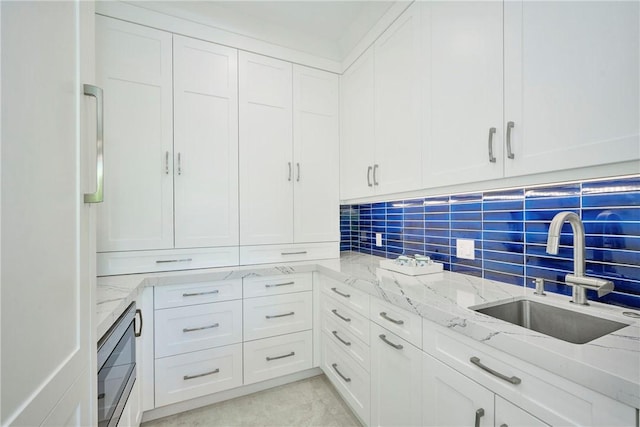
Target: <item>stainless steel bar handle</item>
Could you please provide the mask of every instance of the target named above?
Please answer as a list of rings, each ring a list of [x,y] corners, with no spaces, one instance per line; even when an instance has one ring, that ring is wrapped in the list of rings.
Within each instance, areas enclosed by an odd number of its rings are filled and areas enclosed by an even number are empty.
[[[337,332],[338,331],[332,331],[332,333],[338,340],[344,344],[344,345],[349,346],[351,345],[351,342],[346,341],[339,336]]]
[[[476,411],[475,416],[475,427],[480,427],[480,418],[482,418],[485,414],[485,412],[483,408],[480,408]]]
[[[386,312],[380,312],[380,316],[384,319],[398,325],[403,325],[405,321],[401,320],[397,320],[390,317],[389,318]]]
[[[372,166],[368,166],[367,171],[367,182],[369,187],[371,187],[373,186],[371,182],[371,178]]]
[[[203,330],[215,328],[219,327],[219,323],[215,323],[215,324],[199,327],[193,328],[183,328],[183,333],[185,333]]]
[[[103,202],[104,182],[104,119],[103,96],[103,90],[95,85],[83,84],[83,90],[85,95],[95,97],[96,99],[96,191],[93,193],[84,193],[84,203],[99,203]]]
[[[349,294],[343,293],[339,291],[338,291],[336,287],[331,288],[332,291],[341,296],[346,298],[350,298],[351,295]]]
[[[281,255],[285,256],[288,255],[294,255],[307,254],[307,251],[298,251],[294,252],[281,252]]]
[[[187,375],[183,376],[183,380],[189,380],[193,379],[210,375],[215,374],[220,372],[219,367],[218,369],[200,374],[192,375]]]
[[[296,354],[293,351],[289,353],[288,354],[279,356],[271,357],[266,357],[267,362],[268,361],[271,361],[280,359],[294,356]]]
[[[499,426],[501,427],[510,427],[505,423],[504,423]]]
[[[168,175],[169,175],[169,153],[170,152],[166,151],[165,156],[165,174]]]
[[[297,170],[297,174],[296,181],[299,182],[300,180],[300,163],[296,163]]]
[[[332,313],[341,319],[346,322],[350,322],[352,320],[349,318],[345,317],[341,315],[337,312],[337,309],[335,309],[331,310]]]
[[[156,260],[156,264],[169,263],[184,262],[188,262],[192,261],[192,258],[184,258],[186,259],[181,259],[163,260]]]
[[[177,169],[178,175],[180,175],[182,174],[181,157],[181,153],[179,152],[177,156]]]
[[[492,369],[481,363],[479,357],[471,357],[470,362],[484,370],[495,376],[512,384],[516,385],[521,383],[521,379],[515,376],[510,377],[500,373]]]
[[[291,162],[288,162],[288,177],[287,181],[291,181],[292,179],[292,166]]]
[[[143,325],[143,317],[141,309],[136,309],[136,315],[139,315],[140,322],[139,323],[139,330],[135,331],[135,327],[134,329],[134,333],[135,337],[139,337],[142,335]],[[135,321],[136,319],[134,318],[134,327],[137,322]]]
[[[215,290],[203,292],[191,293],[183,293],[182,296],[185,297],[200,296],[204,295],[217,294],[219,293],[219,290]]]
[[[337,367],[338,366],[337,363],[333,363],[332,366],[332,367],[339,376],[346,382],[350,382],[351,380],[351,378],[347,377],[340,372]]]
[[[511,139],[511,132],[515,125],[513,121],[509,121],[507,124],[506,142],[507,148],[507,155],[509,159],[514,159],[515,157],[514,153],[512,152]]]
[[[493,136],[496,132],[496,128],[492,126],[489,130],[488,144],[489,160],[492,164],[496,162],[496,158],[493,153]]]
[[[403,349],[403,345],[393,343],[386,339],[386,335],[382,334],[378,336],[382,341],[394,348],[398,350],[399,350]]]
[[[265,318],[268,319],[278,318],[290,316],[295,315],[295,312],[290,312],[288,313],[276,315],[266,315]]]
[[[284,286],[293,285],[296,283],[292,281],[290,282],[281,283],[275,284],[266,284],[265,287],[267,288]]]
[[[374,164],[373,171],[373,181],[375,186],[378,186],[379,184],[377,177],[377,171],[379,167],[379,165],[378,164]]]

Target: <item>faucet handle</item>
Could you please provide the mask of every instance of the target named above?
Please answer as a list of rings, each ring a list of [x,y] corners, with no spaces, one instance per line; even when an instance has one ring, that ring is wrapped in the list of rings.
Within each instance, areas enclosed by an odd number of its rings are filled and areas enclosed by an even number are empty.
[[[535,278],[534,280],[535,286],[535,290],[534,294],[537,295],[542,296],[546,296],[546,294],[544,291],[544,279],[542,278]]]

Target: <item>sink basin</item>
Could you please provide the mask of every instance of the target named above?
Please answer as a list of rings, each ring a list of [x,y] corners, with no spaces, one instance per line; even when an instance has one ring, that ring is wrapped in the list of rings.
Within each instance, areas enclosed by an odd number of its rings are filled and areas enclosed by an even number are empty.
[[[525,299],[506,302],[487,307],[474,309],[476,311],[507,322],[568,342],[578,344],[583,344],[613,332],[627,326],[627,324],[597,317]]]

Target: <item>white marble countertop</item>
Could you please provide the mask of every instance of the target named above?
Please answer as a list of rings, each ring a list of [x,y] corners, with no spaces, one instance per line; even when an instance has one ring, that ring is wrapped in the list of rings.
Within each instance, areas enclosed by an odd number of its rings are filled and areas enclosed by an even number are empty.
[[[548,293],[542,302],[571,310],[619,321],[630,325],[615,332],[585,344],[572,344],[475,312],[468,307],[522,297],[543,298],[534,296],[531,289],[446,271],[423,276],[413,277],[378,269],[380,257],[348,252],[342,254],[340,259],[293,263],[285,265],[265,265],[105,277],[98,279],[97,310],[97,337],[102,336],[130,303],[137,298],[143,287],[198,281],[218,280],[315,271],[420,315],[424,318],[499,350],[636,408],[640,408],[640,320],[622,316],[622,311],[631,311],[619,307],[595,303],[587,307],[577,306],[569,303],[569,297]]]

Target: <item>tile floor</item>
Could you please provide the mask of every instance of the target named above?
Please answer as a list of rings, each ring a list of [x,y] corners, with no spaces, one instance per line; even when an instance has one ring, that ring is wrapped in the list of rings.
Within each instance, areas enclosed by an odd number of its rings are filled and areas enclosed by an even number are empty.
[[[144,423],[142,427],[197,426],[265,426],[282,427],[286,426],[361,427],[360,423],[325,376],[319,376],[215,404],[183,413]]]

